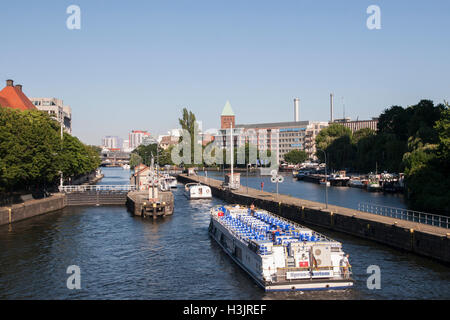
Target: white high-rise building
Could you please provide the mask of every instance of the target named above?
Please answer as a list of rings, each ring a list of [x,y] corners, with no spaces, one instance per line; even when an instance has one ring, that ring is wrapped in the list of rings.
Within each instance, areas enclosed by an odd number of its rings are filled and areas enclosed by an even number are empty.
[[[120,141],[120,138],[116,136],[105,136],[102,140],[102,145],[104,148],[113,149],[118,149],[122,148]]]
[[[146,131],[138,130],[133,130],[129,135],[129,148],[133,150],[142,144],[142,143],[146,137],[151,137],[150,133]]]

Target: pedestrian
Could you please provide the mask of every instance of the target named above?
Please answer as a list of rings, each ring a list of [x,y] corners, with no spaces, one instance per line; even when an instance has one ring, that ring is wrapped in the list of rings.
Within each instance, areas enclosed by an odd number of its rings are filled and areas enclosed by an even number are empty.
[[[264,183],[265,182],[261,182],[261,191],[263,191]]]
[[[349,260],[349,254],[345,254],[347,255],[344,255],[340,262],[341,272],[343,274],[344,278],[348,278],[349,274],[349,269],[350,265]]]
[[[253,203],[250,205],[250,212],[251,216],[254,216],[255,214],[255,207]]]

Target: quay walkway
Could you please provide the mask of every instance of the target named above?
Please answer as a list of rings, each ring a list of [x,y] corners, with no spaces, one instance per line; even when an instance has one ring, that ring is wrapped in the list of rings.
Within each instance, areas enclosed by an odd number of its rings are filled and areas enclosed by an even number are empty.
[[[324,203],[316,202],[281,194],[276,194],[242,186],[237,190],[227,190],[222,187],[222,181],[200,176],[188,176],[183,174],[178,176],[180,182],[200,182],[211,187],[213,195],[223,199],[230,203],[247,204],[253,203],[258,207],[268,210],[283,217],[302,224],[313,226],[318,226],[360,237],[365,239],[372,240],[397,248],[435,259],[445,263],[450,263],[450,229],[376,214],[333,205],[326,207]]]

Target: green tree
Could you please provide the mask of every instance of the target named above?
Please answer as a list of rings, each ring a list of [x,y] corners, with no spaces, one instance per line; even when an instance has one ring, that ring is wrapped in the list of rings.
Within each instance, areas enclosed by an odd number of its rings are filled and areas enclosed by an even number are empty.
[[[152,156],[154,159],[155,165],[157,161],[157,156],[162,150],[155,142],[154,144],[144,145],[142,144],[137,147],[133,152],[140,156],[144,164],[148,166],[151,164]]]
[[[415,134],[408,141],[409,152],[406,152],[403,158],[403,162],[405,170],[408,200],[411,207],[417,210],[450,215],[450,179],[448,179],[450,172],[450,156],[449,152],[450,136],[450,112],[447,105],[438,105],[436,109],[432,110],[428,102],[424,102],[418,109],[418,114],[422,115],[424,121],[420,121],[418,116],[414,121],[422,123],[421,125],[413,124],[410,132]],[[436,114],[429,115],[434,112],[439,112],[440,116],[438,120],[433,122],[436,117]],[[424,127],[431,134],[423,135]],[[433,132],[429,130],[432,125]],[[425,113],[421,108],[426,109]]]
[[[129,164],[132,169],[141,163],[142,163],[142,157],[138,154],[134,152],[133,151],[130,155],[130,160]]]
[[[340,169],[351,166],[354,158],[354,149],[352,143],[352,133],[350,129],[340,124],[331,124],[330,126],[320,131],[316,138],[316,145],[318,149],[324,150],[327,154],[327,162],[331,169]],[[325,161],[323,152],[317,151],[316,155],[323,163]]]
[[[79,175],[94,170],[100,163],[99,155],[93,148],[85,145],[76,138],[68,134],[64,134],[63,144],[60,137],[60,125],[47,114],[39,111],[21,111],[0,107],[0,191],[9,192],[34,188],[41,188],[57,184],[59,173],[61,169],[66,177]]]
[[[183,164],[186,166],[192,166],[201,165],[201,163],[195,163],[194,155],[195,151],[201,152],[202,148],[201,142],[200,144],[197,139],[199,135],[198,127],[196,122],[196,118],[194,114],[186,108],[184,108],[182,112],[182,118],[179,119],[179,123],[182,129],[188,131],[190,139],[191,155],[191,159],[190,164]],[[180,142],[182,141],[183,137],[180,137]]]
[[[284,155],[284,160],[289,163],[292,164],[298,164],[302,163],[307,160],[308,156],[306,152],[302,150],[292,150],[290,151]]]

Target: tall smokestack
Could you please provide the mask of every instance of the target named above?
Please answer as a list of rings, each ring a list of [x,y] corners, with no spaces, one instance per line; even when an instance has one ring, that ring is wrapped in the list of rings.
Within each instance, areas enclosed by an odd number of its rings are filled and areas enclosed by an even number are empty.
[[[299,121],[299,106],[300,100],[299,98],[295,98],[294,101],[294,121],[297,122]]]
[[[333,96],[334,96],[332,92],[330,95],[330,122],[332,123],[334,121],[333,112]]]

